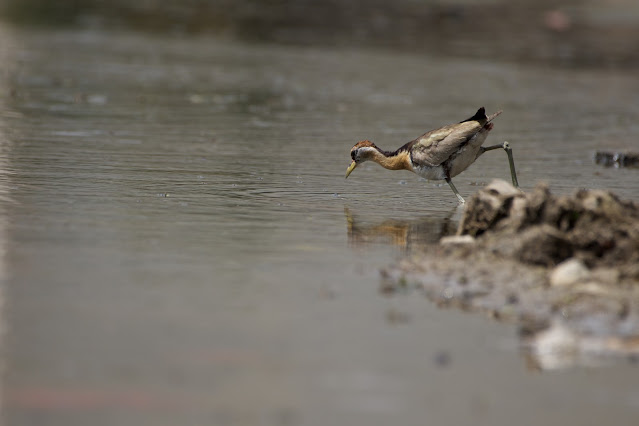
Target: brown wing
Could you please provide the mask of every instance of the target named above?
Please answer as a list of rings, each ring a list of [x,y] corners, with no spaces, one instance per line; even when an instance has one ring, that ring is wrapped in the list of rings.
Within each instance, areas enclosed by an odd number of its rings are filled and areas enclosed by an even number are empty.
[[[482,129],[484,123],[476,121],[466,121],[428,132],[415,140],[411,152],[411,160],[415,165],[436,166],[440,165],[473,137],[478,132]]]

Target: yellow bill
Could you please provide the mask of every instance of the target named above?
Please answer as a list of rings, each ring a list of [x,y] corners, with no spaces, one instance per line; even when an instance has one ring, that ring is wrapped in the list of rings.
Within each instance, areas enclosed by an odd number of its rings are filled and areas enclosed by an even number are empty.
[[[348,177],[351,173],[357,166],[357,164],[354,160],[348,168],[346,172],[346,174],[345,178],[349,178]]]

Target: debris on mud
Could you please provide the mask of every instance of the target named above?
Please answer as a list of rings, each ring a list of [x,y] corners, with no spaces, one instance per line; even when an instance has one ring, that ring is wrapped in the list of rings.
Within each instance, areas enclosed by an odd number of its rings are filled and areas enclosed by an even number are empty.
[[[510,320],[519,323],[521,340],[538,368],[560,368],[572,363],[585,364],[604,355],[639,357],[639,205],[620,199],[611,192],[600,190],[580,190],[569,196],[553,196],[546,185],[540,184],[529,193],[524,193],[504,181],[496,180],[478,192],[468,201],[456,235],[442,238],[439,243],[382,271],[384,291],[388,294],[394,285],[417,287],[440,306],[455,306],[465,310],[482,311],[497,319]]]
[[[639,168],[639,153],[610,152],[606,151],[597,151],[594,156],[595,163],[606,167],[622,168],[623,167]]]

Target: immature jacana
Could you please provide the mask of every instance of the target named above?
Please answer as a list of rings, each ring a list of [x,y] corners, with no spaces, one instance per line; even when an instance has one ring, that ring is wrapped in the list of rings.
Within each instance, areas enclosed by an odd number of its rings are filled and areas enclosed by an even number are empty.
[[[384,151],[368,140],[356,143],[351,150],[352,162],[346,172],[346,179],[358,165],[366,161],[373,161],[390,170],[409,170],[426,179],[433,180],[445,180],[456,195],[460,203],[465,203],[464,198],[458,192],[451,179],[465,170],[480,156],[487,151],[501,148],[505,150],[508,155],[513,185],[518,187],[512,152],[508,142],[498,145],[481,147],[493,126],[492,120],[503,111],[499,111],[487,117],[483,106],[473,116],[466,120],[431,131],[405,144],[395,151]]]

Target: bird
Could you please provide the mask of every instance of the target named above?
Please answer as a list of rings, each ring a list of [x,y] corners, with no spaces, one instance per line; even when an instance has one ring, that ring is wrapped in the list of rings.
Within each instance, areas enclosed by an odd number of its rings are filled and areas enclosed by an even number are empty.
[[[517,180],[511,146],[508,142],[493,146],[481,147],[493,127],[492,120],[501,114],[501,110],[486,117],[485,108],[481,106],[473,116],[463,121],[432,130],[405,144],[395,151],[384,151],[368,140],[361,141],[353,146],[350,153],[352,161],[346,172],[346,179],[360,163],[372,161],[389,170],[409,170],[428,180],[445,180],[457,197],[460,204],[464,204],[465,200],[459,193],[451,179],[463,172],[485,152],[496,149],[504,149],[508,155],[513,185],[519,187]]]

